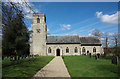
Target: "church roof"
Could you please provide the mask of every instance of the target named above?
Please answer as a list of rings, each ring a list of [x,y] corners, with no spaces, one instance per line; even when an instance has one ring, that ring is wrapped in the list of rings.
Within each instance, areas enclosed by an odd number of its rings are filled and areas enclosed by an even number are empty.
[[[78,35],[48,35],[47,38],[47,43],[77,43],[75,44],[80,43],[80,40]]]
[[[94,37],[88,36],[90,37],[80,37],[80,41],[81,45],[101,45],[101,43],[99,37]]]
[[[86,37],[81,37],[78,35],[47,35],[47,44],[75,44],[88,45],[101,45],[101,43],[98,37],[90,37],[92,36]]]

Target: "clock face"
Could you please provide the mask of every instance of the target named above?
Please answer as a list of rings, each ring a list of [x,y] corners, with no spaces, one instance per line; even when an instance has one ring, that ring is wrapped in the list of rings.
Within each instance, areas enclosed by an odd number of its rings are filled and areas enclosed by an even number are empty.
[[[36,29],[37,33],[40,33],[40,29]]]

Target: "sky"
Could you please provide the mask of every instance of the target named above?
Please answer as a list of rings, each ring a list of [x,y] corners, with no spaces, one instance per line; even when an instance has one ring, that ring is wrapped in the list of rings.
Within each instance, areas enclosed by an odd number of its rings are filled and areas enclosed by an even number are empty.
[[[91,35],[91,31],[96,29],[102,31],[100,32],[109,33],[114,33],[118,32],[118,3],[116,2],[30,2],[31,7],[37,12],[40,13],[45,13],[46,17],[46,22],[48,30],[48,33],[52,35],[76,35],[85,36],[89,36]],[[26,24],[30,30],[32,20],[32,16],[31,14],[27,16],[26,17]]]

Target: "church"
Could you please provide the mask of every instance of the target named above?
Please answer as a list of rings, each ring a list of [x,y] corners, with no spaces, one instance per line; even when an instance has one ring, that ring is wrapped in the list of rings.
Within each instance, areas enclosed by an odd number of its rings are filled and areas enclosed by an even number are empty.
[[[30,48],[30,55],[48,56],[54,56],[71,55],[86,55],[90,53],[93,55],[96,54],[103,54],[102,42],[101,44],[99,37],[88,36],[82,37],[78,35],[47,35],[47,28],[46,21],[46,17],[44,13],[33,13],[33,17],[31,25],[31,31]]]

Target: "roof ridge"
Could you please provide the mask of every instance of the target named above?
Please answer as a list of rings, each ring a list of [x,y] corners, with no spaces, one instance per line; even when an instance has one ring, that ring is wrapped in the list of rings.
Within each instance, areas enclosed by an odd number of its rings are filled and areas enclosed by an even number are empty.
[[[49,36],[80,36],[78,35],[46,35]]]
[[[98,36],[78,36],[81,37],[97,37],[100,38]]]

